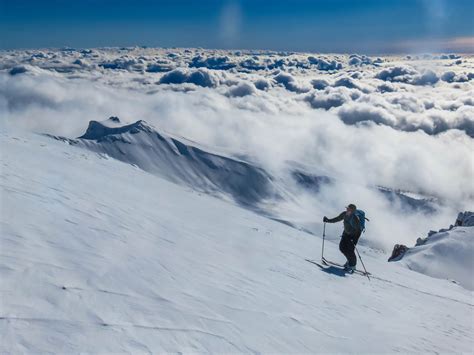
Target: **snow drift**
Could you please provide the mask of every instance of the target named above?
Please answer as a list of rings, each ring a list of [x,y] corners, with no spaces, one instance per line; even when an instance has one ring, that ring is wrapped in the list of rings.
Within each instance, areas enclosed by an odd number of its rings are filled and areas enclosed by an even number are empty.
[[[425,239],[419,239],[416,246],[408,250],[403,256],[402,263],[411,269],[433,277],[455,280],[468,289],[474,290],[474,212],[466,212],[459,215],[455,224],[448,229],[443,229],[438,232],[431,231]]]

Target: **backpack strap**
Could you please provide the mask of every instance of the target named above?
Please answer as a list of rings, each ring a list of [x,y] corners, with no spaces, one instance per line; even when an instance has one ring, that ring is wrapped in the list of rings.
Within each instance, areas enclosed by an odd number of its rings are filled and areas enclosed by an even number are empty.
[[[358,218],[356,219],[359,221],[359,229],[361,225],[359,217],[356,215],[358,214],[353,213],[351,216],[349,221],[350,221],[351,226],[355,229],[355,225],[354,218]]]

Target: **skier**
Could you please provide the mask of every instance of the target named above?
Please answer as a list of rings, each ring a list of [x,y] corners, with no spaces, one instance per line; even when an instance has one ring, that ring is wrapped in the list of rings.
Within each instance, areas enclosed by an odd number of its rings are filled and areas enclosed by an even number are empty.
[[[355,213],[357,209],[354,204],[350,204],[346,207],[346,211],[343,212],[337,217],[330,219],[325,216],[324,215],[323,222],[334,223],[344,220],[344,230],[340,241],[339,248],[346,258],[347,260],[343,267],[351,273],[355,271],[357,260],[354,250],[357,243],[362,232],[359,218]]]

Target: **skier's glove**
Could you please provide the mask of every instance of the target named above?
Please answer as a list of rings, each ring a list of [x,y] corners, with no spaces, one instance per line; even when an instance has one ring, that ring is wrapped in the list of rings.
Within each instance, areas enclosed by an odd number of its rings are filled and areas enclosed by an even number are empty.
[[[328,218],[325,216],[324,215],[323,222],[328,222]]]

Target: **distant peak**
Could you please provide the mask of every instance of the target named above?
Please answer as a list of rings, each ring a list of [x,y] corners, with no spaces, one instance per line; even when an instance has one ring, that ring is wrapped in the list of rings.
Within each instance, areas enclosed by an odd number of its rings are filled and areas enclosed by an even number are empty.
[[[139,120],[131,124],[127,124],[123,125],[122,124],[119,118],[115,116],[110,116],[107,120],[98,122],[100,121],[91,120],[86,131],[83,135],[78,138],[82,139],[95,140],[111,135],[127,133],[135,134],[141,132],[150,132],[154,129],[143,120]]]

